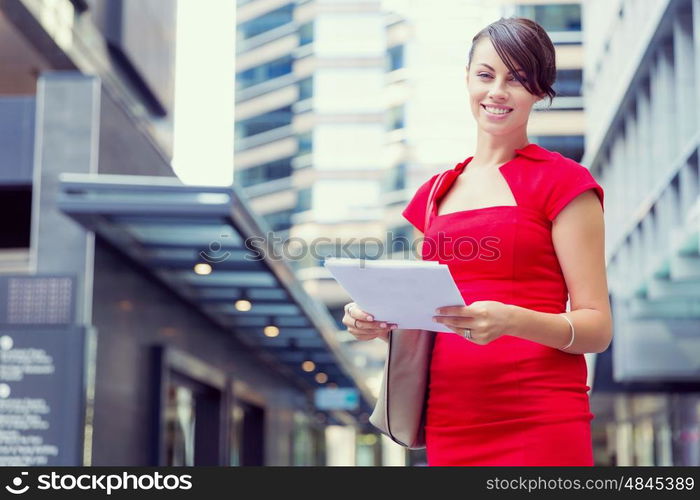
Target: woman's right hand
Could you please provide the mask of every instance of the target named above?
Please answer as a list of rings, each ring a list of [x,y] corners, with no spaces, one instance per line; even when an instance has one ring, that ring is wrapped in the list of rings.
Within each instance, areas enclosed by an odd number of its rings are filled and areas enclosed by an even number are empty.
[[[344,305],[345,314],[341,322],[348,327],[348,331],[358,340],[362,341],[371,340],[378,337],[387,342],[390,330],[397,328],[396,324],[374,320],[373,316],[359,308],[354,302]]]

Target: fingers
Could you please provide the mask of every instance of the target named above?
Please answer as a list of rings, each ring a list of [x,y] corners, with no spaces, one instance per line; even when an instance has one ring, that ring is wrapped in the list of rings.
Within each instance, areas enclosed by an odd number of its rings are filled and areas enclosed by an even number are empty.
[[[372,315],[362,310],[353,302],[345,306],[346,314],[353,318],[360,320],[361,319],[367,321],[373,321],[374,319]]]
[[[366,330],[367,329],[378,329],[395,328],[396,326],[391,323],[384,322],[380,321],[364,321],[356,319],[350,318],[344,318],[342,323],[349,327]]]
[[[473,318],[452,316],[453,317],[439,316],[434,316],[433,321],[440,323],[447,327],[455,328],[475,328],[476,324]]]
[[[372,315],[360,310],[354,303],[350,303],[345,308],[346,313],[343,318],[342,322],[344,325],[358,329],[374,329],[397,328],[395,324],[383,321],[374,321]]]
[[[398,326],[393,323],[382,321],[366,321],[346,314],[343,318],[342,323],[349,327],[352,327],[358,329],[375,329],[394,328]]]
[[[345,316],[342,321],[342,322],[354,336],[355,334],[365,335],[381,333],[385,333],[392,329],[397,328],[397,324],[378,321],[366,321],[358,320]]]
[[[359,340],[371,340],[378,337],[385,339],[388,338],[389,331],[397,327],[397,325],[389,322],[368,320],[365,318],[373,317],[367,313],[359,309],[354,303],[350,303],[345,308],[346,313],[342,320],[342,324],[348,327],[348,331]]]

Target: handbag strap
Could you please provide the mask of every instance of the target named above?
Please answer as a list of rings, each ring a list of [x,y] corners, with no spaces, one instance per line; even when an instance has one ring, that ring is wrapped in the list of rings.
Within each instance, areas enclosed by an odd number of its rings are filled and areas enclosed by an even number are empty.
[[[424,222],[424,235],[427,230],[431,221],[432,209],[433,202],[438,189],[445,177],[450,171],[450,169],[439,174],[432,186],[427,201]]]

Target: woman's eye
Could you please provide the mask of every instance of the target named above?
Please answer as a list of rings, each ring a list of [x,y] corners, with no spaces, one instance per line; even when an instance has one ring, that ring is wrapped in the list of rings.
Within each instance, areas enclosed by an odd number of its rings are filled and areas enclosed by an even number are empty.
[[[488,77],[490,78],[492,76],[486,73],[480,73],[476,75],[479,77],[483,77],[484,78]],[[514,77],[512,77],[507,80],[509,81],[516,81],[518,80]],[[523,82],[527,82],[527,79],[523,78],[522,77]]]

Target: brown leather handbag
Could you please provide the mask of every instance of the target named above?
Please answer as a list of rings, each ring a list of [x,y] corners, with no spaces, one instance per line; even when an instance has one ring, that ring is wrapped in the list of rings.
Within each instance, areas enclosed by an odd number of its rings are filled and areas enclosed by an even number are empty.
[[[425,448],[425,409],[428,391],[430,364],[436,332],[422,329],[396,329],[389,332],[388,350],[385,362],[383,378],[377,402],[369,420],[377,428],[395,442],[410,449],[418,449]],[[433,201],[438,187],[447,172],[443,172],[436,180],[432,187],[427,201],[424,230],[428,228]]]

